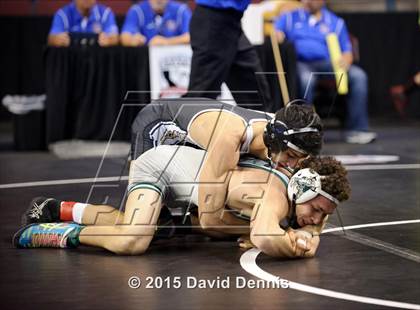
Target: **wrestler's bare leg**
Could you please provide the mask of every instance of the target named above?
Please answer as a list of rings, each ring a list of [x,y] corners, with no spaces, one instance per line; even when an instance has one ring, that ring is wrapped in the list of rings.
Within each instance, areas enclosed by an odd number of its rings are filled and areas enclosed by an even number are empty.
[[[85,209],[82,218],[82,225],[110,225],[122,223],[124,218],[124,212],[122,212],[109,205],[97,205],[89,204]]]
[[[86,208],[83,214],[82,219],[82,225],[110,225],[122,223],[124,216],[124,212],[121,211],[109,205],[97,205],[89,204]],[[133,170],[135,160],[130,161],[129,178],[129,184],[132,184],[133,180],[132,172]]]
[[[137,189],[130,193],[126,205],[126,210],[123,216],[122,222],[117,220],[117,224],[107,225],[100,225],[88,226],[81,231],[80,238],[81,243],[87,245],[101,247],[109,250],[117,254],[133,255],[144,253],[148,247],[152,239],[156,229],[156,225],[161,209],[161,197],[156,191],[148,189]],[[88,214],[85,220],[92,219],[92,214]],[[122,215],[122,212],[115,213],[117,217]],[[111,217],[105,219],[110,221]]]

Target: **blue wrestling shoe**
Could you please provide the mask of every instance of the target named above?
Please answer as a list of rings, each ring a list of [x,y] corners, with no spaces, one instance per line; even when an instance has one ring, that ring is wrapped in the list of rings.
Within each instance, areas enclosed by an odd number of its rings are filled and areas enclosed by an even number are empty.
[[[59,248],[76,248],[79,244],[79,233],[85,227],[74,223],[35,223],[21,228],[13,237],[13,245],[18,248],[42,248],[46,247]]]

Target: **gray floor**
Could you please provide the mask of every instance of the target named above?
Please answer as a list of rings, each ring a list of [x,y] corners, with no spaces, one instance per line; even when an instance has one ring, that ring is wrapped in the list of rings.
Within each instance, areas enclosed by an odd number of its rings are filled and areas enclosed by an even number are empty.
[[[115,205],[119,204],[125,188],[125,182],[100,183],[114,187],[95,187],[91,193],[92,183],[79,181],[75,184],[52,185],[5,188],[5,184],[27,182],[91,178],[95,176],[100,162],[99,158],[61,160],[47,153],[26,153],[4,152],[0,154],[0,206],[3,214],[0,220],[1,302],[9,308],[36,308],[55,307],[66,308],[147,309],[190,309],[194,308],[221,309],[232,307],[239,309],[298,309],[306,307],[314,309],[379,309],[384,307],[311,294],[291,289],[189,289],[185,287],[188,276],[210,280],[229,276],[232,281],[238,276],[257,280],[240,266],[239,259],[244,252],[233,242],[210,241],[204,237],[192,236],[157,242],[143,257],[117,257],[103,250],[85,247],[73,250],[38,249],[32,250],[18,250],[11,247],[10,238],[19,225],[20,215],[26,208],[32,197],[41,195],[83,201],[91,194],[91,202],[107,202]],[[420,223],[402,225],[382,226],[324,235],[317,255],[314,259],[300,260],[277,260],[261,254],[257,258],[257,265],[266,272],[294,282],[343,293],[420,305]],[[420,219],[420,168],[407,165],[420,163],[420,127],[411,125],[404,127],[378,127],[379,138],[376,143],[363,146],[347,145],[339,142],[340,132],[328,132],[324,153],[336,155],[398,155],[401,159],[377,170],[364,163],[365,171],[351,165],[349,173],[352,186],[352,198],[339,208],[344,226],[350,225]],[[148,289],[144,287],[147,276],[171,277],[180,276],[184,286],[179,289]],[[124,159],[111,159],[105,161],[99,177],[119,176],[123,171]],[[144,284],[138,289],[130,289],[126,283],[131,276],[139,276]],[[335,226],[340,225],[336,214],[331,217],[330,223]],[[396,164],[406,165],[396,169],[389,169]]]

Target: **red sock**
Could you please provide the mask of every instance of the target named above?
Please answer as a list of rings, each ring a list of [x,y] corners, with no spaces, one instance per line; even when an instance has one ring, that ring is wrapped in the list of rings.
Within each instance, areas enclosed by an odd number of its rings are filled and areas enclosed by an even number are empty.
[[[62,201],[60,205],[60,220],[63,221],[73,221],[73,208],[76,203],[77,202],[71,201]]]

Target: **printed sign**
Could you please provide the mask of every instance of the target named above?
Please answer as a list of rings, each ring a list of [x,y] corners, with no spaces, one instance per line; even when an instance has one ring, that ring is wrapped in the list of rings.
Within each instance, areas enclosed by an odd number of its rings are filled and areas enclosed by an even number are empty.
[[[149,57],[151,92],[151,99],[168,98],[178,98],[187,92],[189,82],[192,53],[191,47],[188,45],[177,45],[173,46],[149,46]],[[223,84],[221,88],[221,93],[218,99],[230,103],[234,103],[233,97],[225,84]]]

